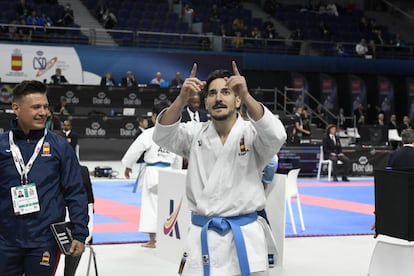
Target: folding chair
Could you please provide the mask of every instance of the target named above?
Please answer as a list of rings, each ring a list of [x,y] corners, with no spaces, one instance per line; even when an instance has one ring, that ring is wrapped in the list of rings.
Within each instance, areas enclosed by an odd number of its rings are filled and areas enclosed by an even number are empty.
[[[305,227],[303,217],[302,211],[299,194],[297,186],[297,181],[298,175],[300,171],[300,167],[299,169],[294,169],[290,170],[287,176],[286,183],[286,203],[288,208],[291,224],[292,224],[293,232],[295,235],[297,233],[296,229],[295,220],[293,214],[292,208],[291,201],[292,198],[296,198],[298,212],[299,214],[300,223],[302,232],[303,231],[305,231]]]

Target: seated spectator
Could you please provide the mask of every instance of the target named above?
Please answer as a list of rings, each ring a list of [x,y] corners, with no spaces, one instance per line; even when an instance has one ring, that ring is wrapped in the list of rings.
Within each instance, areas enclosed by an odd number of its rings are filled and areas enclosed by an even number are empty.
[[[235,35],[232,37],[231,43],[233,47],[238,48],[242,47],[244,44],[244,38],[243,40],[241,31],[237,31],[233,34]]]
[[[326,7],[326,13],[330,15],[339,16],[339,14],[335,3],[334,2],[330,2]]]
[[[362,16],[360,19],[359,25],[359,29],[361,33],[367,33],[371,30],[370,29],[369,23],[366,17]]]
[[[403,46],[406,46],[407,43],[402,39],[400,34],[398,33],[394,36],[396,37],[392,40],[394,42],[389,44],[396,46],[397,47]]]
[[[349,53],[347,53],[342,43],[337,43],[334,48],[334,51],[335,55],[339,56],[340,57],[348,57],[349,55]]]
[[[71,114],[67,105],[67,98],[63,96],[61,96],[60,101],[60,103],[55,106],[54,111],[56,113],[60,115],[64,115],[67,116]]]
[[[29,26],[27,26],[26,21],[23,17],[20,22],[20,24],[21,26],[17,28],[17,34],[19,39],[25,42],[30,42],[32,39],[32,28]]]
[[[175,78],[171,81],[170,86],[171,88],[175,88],[180,89],[182,86],[184,81],[183,81],[181,77],[181,73],[180,72],[176,72]]]
[[[356,44],[355,50],[358,56],[363,57],[367,54],[368,50],[368,48],[366,44],[365,39],[361,39],[361,41],[360,42]]]
[[[125,77],[121,79],[121,81],[120,85],[124,87],[128,87],[137,86],[137,82],[132,72],[133,71],[127,71],[127,73]]]
[[[26,0],[20,0],[16,7],[16,11],[19,16],[25,18],[30,14],[31,14],[32,9],[30,5],[27,4]]]
[[[379,126],[384,126],[386,125],[384,119],[384,113],[379,113],[377,119],[374,123],[374,125]]]
[[[67,26],[74,23],[74,13],[71,7],[70,3],[67,3],[64,9],[64,14],[62,18],[57,21],[57,24],[60,26]]]
[[[165,81],[162,77],[162,76],[161,72],[157,72],[155,76],[151,81],[151,84],[159,85],[161,86]]]
[[[105,29],[113,29],[117,23],[117,18],[114,13],[113,13],[107,8],[103,14],[101,20],[102,18],[102,23]]]
[[[357,122],[357,127],[359,131],[360,129],[360,127],[366,125],[366,117],[365,115],[361,115],[358,119]]]
[[[18,28],[14,26],[9,26],[7,32],[8,30],[8,36],[9,40],[20,40],[20,37]],[[9,23],[12,25],[16,25],[18,24],[16,20],[14,20]]]
[[[398,129],[397,116],[394,114],[393,113],[390,117],[388,125],[388,129]]]
[[[114,86],[116,82],[115,81],[112,77],[111,74],[111,72],[107,72],[104,74],[106,75],[101,78],[101,80],[100,85],[103,86]]]
[[[40,25],[39,22],[39,17],[38,17],[36,12],[34,9],[28,17],[27,15],[26,21],[27,25],[36,26]]]
[[[337,133],[337,129],[336,125],[332,124],[333,125],[328,125],[327,129],[327,133],[323,139],[323,147],[324,159],[328,159],[332,161],[332,169],[333,181],[338,181],[337,174],[338,176],[338,160],[343,161],[343,167],[342,181],[348,182],[349,180],[347,177],[350,172],[350,167],[351,163],[348,157],[343,154],[340,139],[336,134]]]
[[[211,42],[208,36],[200,36],[199,41],[200,48],[203,50],[211,50]]]
[[[47,117],[45,125],[45,128],[52,131],[59,133],[61,133],[62,126],[61,126],[62,124],[60,120],[57,116],[55,116],[51,110],[47,109]]]
[[[232,28],[233,32],[238,32],[236,31],[244,32],[245,28],[244,22],[242,18],[240,17],[236,17],[232,22]]]
[[[408,116],[404,116],[403,119],[403,121],[399,128],[400,132],[399,130],[400,134],[403,130],[408,129],[413,129],[413,127],[411,123],[410,118]]]
[[[332,33],[328,24],[323,21],[321,21],[319,25],[320,37],[322,39],[331,39],[332,37]]]
[[[273,39],[277,38],[277,33],[272,22],[268,21],[267,21],[265,22],[264,23],[264,29],[262,33],[263,38],[268,39]]]
[[[253,26],[253,27],[249,34],[249,37],[253,38],[258,39],[262,37],[261,32],[257,26]]]
[[[367,58],[376,58],[376,44],[374,40],[370,40],[369,44],[368,45],[368,51],[365,56]]]
[[[49,27],[53,25],[53,22],[51,18],[44,13],[42,13],[41,17],[38,18],[38,23],[40,26]]]
[[[56,68],[55,73],[55,74],[51,76],[51,84],[56,85],[67,84],[69,83],[65,77],[62,73],[60,68]]]

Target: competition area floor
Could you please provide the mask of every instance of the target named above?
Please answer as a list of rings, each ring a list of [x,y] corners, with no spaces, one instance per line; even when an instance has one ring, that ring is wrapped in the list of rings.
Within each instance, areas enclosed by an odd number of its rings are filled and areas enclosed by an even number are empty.
[[[294,276],[298,275],[333,276],[351,276],[366,275],[370,259],[375,242],[369,229],[374,219],[372,213],[374,206],[373,179],[351,178],[351,183],[339,182],[335,183],[324,180],[318,182],[314,179],[299,179],[299,189],[306,228],[305,232],[300,232],[299,221],[296,215],[297,227],[299,231],[295,237],[292,232],[288,215],[286,226],[285,259],[283,269],[275,268],[271,269],[271,275]],[[96,162],[92,161],[86,162],[81,161],[81,165],[86,165],[92,173],[95,167],[110,167],[120,174],[112,179],[92,177],[96,202],[95,205],[94,248],[96,252],[99,275],[161,275],[177,275],[178,264],[172,263],[159,257],[156,249],[149,249],[141,247],[139,243],[148,240],[147,234],[138,232],[138,226],[140,206],[140,190],[132,194],[137,168],[134,168],[131,180],[126,180],[123,176],[123,168],[119,161]],[[77,275],[86,275],[86,271],[89,252],[87,251],[81,262]],[[59,266],[57,275],[63,275],[63,264]],[[181,252],[172,252],[172,254],[181,254]],[[92,268],[90,275],[94,275]]]

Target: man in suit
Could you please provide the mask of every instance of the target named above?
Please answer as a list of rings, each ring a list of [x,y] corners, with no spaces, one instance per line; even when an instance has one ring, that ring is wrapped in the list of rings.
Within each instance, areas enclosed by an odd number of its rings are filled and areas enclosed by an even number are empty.
[[[327,133],[323,140],[323,146],[324,158],[332,161],[332,167],[333,181],[338,181],[337,174],[337,164],[338,160],[342,161],[344,168],[343,172],[342,181],[350,181],[347,177],[350,167],[350,162],[349,158],[342,153],[342,149],[339,138],[336,134],[337,128],[335,124],[330,124],[327,128]]]
[[[132,72],[133,71],[127,71],[126,77],[122,78],[121,81],[121,86],[126,87],[130,87],[137,86],[137,82],[135,77]]]
[[[205,122],[209,120],[208,113],[204,110],[200,109],[200,96],[196,93],[194,96],[189,99],[187,103],[188,103],[187,106],[184,110],[183,109],[181,122],[195,121],[198,122]]]
[[[401,125],[400,126],[400,132],[401,132],[406,129],[411,129],[413,128],[411,124],[410,119],[408,116],[404,116],[403,119],[403,121]]]
[[[170,88],[175,88],[179,89],[181,88],[184,81],[183,81],[181,77],[181,73],[180,72],[176,72],[176,74],[175,78],[171,81],[170,86]]]
[[[100,86],[115,86],[115,81],[112,77],[111,72],[107,72],[104,74],[106,75],[101,78]]]
[[[412,160],[414,160],[414,129],[407,129],[402,131],[401,135],[403,146],[391,153],[388,160],[387,167],[397,168],[401,169],[410,168],[414,168]]]
[[[70,120],[65,120],[63,123],[63,130],[62,128],[63,135],[67,141],[72,147],[76,152],[76,147],[78,143],[78,135],[72,131],[72,125]]]
[[[65,77],[66,76],[63,76],[60,68],[57,68],[55,71],[55,75],[52,75],[51,78],[51,83],[55,85],[66,84],[68,84],[69,83]]]

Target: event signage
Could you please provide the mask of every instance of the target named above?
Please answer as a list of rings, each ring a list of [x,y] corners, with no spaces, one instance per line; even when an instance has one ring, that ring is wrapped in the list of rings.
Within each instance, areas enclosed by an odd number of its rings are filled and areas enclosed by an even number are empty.
[[[27,79],[31,79],[49,83],[51,80],[51,76],[55,74],[55,69],[60,68],[63,75],[67,78],[70,83],[83,84],[83,73],[81,63],[74,47],[58,47],[39,45],[4,44],[1,43],[0,60],[9,62],[0,67],[0,76],[2,76],[2,81],[6,82],[17,83]]]

